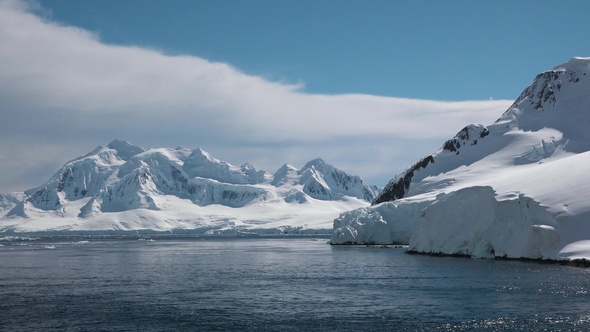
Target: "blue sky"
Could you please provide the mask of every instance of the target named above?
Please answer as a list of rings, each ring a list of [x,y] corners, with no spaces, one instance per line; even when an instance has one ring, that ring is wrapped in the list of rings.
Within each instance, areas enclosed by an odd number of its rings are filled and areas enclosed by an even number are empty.
[[[590,56],[586,35],[590,28],[590,2],[582,1],[305,1],[154,1],[0,0],[0,193],[28,189],[45,183],[64,163],[114,139],[124,139],[144,147],[200,147],[221,159],[237,165],[247,161],[272,173],[285,162],[299,167],[317,156],[380,187],[409,164],[439,148],[443,142],[469,123],[488,124],[498,118],[536,75],[576,56]]]
[[[265,76],[271,80],[305,84],[305,91],[313,93],[364,93],[386,96],[440,100],[514,99],[539,71],[550,68],[575,56],[586,56],[589,48],[583,37],[584,32],[590,31],[590,3],[586,1],[486,1],[300,0],[296,1],[276,0],[231,0],[209,1],[177,0],[103,0],[99,1],[41,0],[42,6],[50,11],[50,18],[96,32],[105,43],[151,47],[169,54],[187,54],[230,64],[249,74]]]

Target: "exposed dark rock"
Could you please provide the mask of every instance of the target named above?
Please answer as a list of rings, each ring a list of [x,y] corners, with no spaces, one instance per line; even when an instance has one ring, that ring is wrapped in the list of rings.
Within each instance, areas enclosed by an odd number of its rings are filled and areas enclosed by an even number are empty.
[[[538,259],[521,257],[519,258],[509,258],[505,256],[495,256],[491,259],[503,261],[518,261],[532,263],[551,265],[558,265],[579,267],[586,268],[590,268],[590,260],[584,259],[585,258],[568,260],[546,259]],[[473,258],[473,256],[466,254],[454,253],[456,254],[449,254],[438,252],[421,252],[413,250],[409,250],[405,253],[413,255],[421,255],[439,257],[448,257],[469,258]],[[493,249],[491,254],[494,254]]]
[[[431,163],[435,162],[434,157],[429,155],[416,163],[404,172],[398,175],[388,183],[379,196],[373,201],[373,205],[388,201],[393,201],[405,197],[406,193],[410,186],[415,171],[425,168]],[[478,144],[478,141],[488,136],[491,132],[485,126],[472,124],[461,129],[453,138],[446,141],[441,148],[445,151],[452,152],[458,155],[462,146],[474,146]]]
[[[529,103],[534,109],[542,111],[548,106],[554,106],[556,102],[555,91],[561,91],[564,82],[574,84],[579,82],[580,80],[578,73],[572,71],[568,71],[566,76],[566,70],[550,70],[536,76],[532,84],[523,91],[507,112],[509,112],[527,98]]]
[[[410,184],[415,171],[424,168],[426,168],[429,163],[434,163],[434,159],[432,155],[429,155],[413,165],[405,172],[403,176],[398,176],[388,184],[381,194],[373,201],[373,205],[388,201],[393,201],[397,199],[403,198],[407,189],[409,189]]]
[[[483,138],[489,135],[489,130],[486,128],[484,128],[480,135],[480,138]]]

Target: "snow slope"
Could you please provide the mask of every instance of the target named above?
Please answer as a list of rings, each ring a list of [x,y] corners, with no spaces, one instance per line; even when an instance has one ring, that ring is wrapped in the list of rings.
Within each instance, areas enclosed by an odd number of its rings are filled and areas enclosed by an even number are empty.
[[[485,126],[478,124],[468,125],[433,154],[423,158],[400,173],[389,182],[372,206],[345,213],[334,221],[331,243],[407,243],[412,252],[458,254],[479,257],[498,257],[548,259],[590,258],[590,130],[590,58],[574,58],[566,63],[538,75],[513,104],[495,123]]]
[[[0,194],[0,216],[9,211],[21,201],[24,199],[24,193],[11,193],[9,194]]]
[[[274,176],[247,163],[241,166],[235,166],[215,158],[200,148],[193,150],[181,147],[175,149],[157,148],[146,150],[121,140],[116,140],[104,146],[100,146],[88,154],[67,163],[45,184],[19,195],[0,195],[0,204],[4,217],[0,218],[0,232],[97,232],[158,231],[218,234],[249,233],[328,233],[333,219],[344,211],[368,205],[379,192],[356,176],[351,176],[319,159],[313,160],[300,169],[285,164]]]

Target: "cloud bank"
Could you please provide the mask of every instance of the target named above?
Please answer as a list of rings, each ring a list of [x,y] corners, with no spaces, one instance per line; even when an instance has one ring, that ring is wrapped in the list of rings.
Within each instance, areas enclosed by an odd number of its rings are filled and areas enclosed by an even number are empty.
[[[36,14],[30,3],[14,0],[0,1],[0,193],[27,189],[42,184],[65,162],[115,138],[120,138],[144,147],[201,147],[219,158],[235,164],[247,162],[272,173],[285,162],[298,167],[318,156],[350,173],[357,174],[378,185],[382,185],[399,171],[418,158],[437,149],[443,142],[468,123],[492,123],[510,105],[511,101],[478,101],[444,102],[363,95],[322,95],[307,93],[304,86],[269,81],[261,77],[248,75],[229,65],[187,55],[172,56],[160,51],[132,46],[107,45],[91,32],[54,22]],[[392,76],[392,81],[409,78]]]

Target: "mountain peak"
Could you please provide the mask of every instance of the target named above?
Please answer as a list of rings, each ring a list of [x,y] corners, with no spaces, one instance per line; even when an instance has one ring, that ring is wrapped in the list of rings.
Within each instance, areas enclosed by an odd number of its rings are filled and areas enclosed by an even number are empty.
[[[552,69],[538,74],[530,85],[526,88],[512,105],[495,123],[500,124],[507,124],[506,128],[517,128],[524,131],[537,131],[543,128],[552,128],[562,132],[563,136],[576,141],[590,142],[590,133],[586,129],[590,124],[590,94],[587,93],[590,89],[590,58],[573,58],[567,62]]]
[[[206,151],[199,147],[195,148],[189,157],[190,159],[197,160],[206,161],[216,163],[220,163],[220,161],[215,158],[210,154]]]
[[[185,160],[182,169],[191,177],[195,177],[208,178],[227,183],[236,184],[256,184],[264,182],[266,178],[271,176],[263,170],[257,170],[251,163],[246,163],[238,167],[221,160],[215,158],[207,152],[200,148],[196,148]]]
[[[418,161],[392,179],[371,207],[345,213],[335,221],[331,243],[378,244],[409,244],[409,252],[485,257],[548,259],[590,259],[590,205],[587,199],[590,189],[590,131],[590,58],[573,58],[567,62],[537,75],[509,109],[494,123],[487,126],[468,125],[436,151]]]
[[[146,151],[142,148],[134,145],[127,141],[119,139],[115,139],[107,145],[107,147],[116,151],[118,157],[124,160],[128,160],[135,155]]]
[[[498,156],[500,151],[507,151],[502,156],[517,154],[509,158],[508,163],[522,164],[532,161],[538,162],[553,155],[556,150],[571,153],[590,151],[590,133],[587,129],[590,124],[590,94],[590,58],[575,57],[551,70],[545,71],[537,75],[505,113],[493,124],[487,126],[471,124],[465,127],[452,138],[446,141],[440,150],[421,159],[394,177],[387,185],[380,196],[375,200],[374,204],[395,200],[424,192],[428,188],[433,188],[424,179],[455,170],[459,167],[466,167],[485,159],[490,155]],[[516,137],[525,143],[525,136],[528,143],[520,145],[517,139],[507,148],[511,139]],[[440,187],[452,184],[456,180],[452,180]]]
[[[277,171],[277,172],[283,170],[297,170],[297,168],[287,163],[283,164]]]
[[[0,220],[16,229],[28,229],[25,222],[15,219],[26,218],[30,220],[52,218],[52,222],[43,222],[47,230],[59,229],[64,231],[78,229],[129,231],[139,229],[161,230],[189,229],[196,232],[239,232],[244,229],[274,232],[275,227],[298,227],[307,232],[309,221],[332,227],[331,220],[341,212],[366,205],[375,197],[376,190],[357,177],[345,173],[317,158],[307,164],[308,169],[300,170],[286,163],[274,176],[247,162],[238,167],[217,159],[201,149],[173,148],[151,148],[146,151],[123,140],[117,139],[105,145],[101,145],[92,152],[65,164],[47,183],[16,196],[0,195]],[[234,212],[218,206],[240,209]],[[291,223],[296,218],[298,225]]]
[[[278,169],[275,173],[272,180],[271,184],[275,186],[280,186],[285,184],[286,183],[290,182],[294,182],[297,177],[297,173],[298,169],[293,166],[289,164],[286,163]]]
[[[554,67],[553,71],[554,70],[561,71],[574,71],[580,73],[590,73],[590,57],[574,57],[566,62],[558,66]]]
[[[305,164],[306,165],[302,168],[305,169],[307,169],[312,167],[319,168],[324,167],[327,165],[328,165],[323,159],[318,157],[312,160]]]

